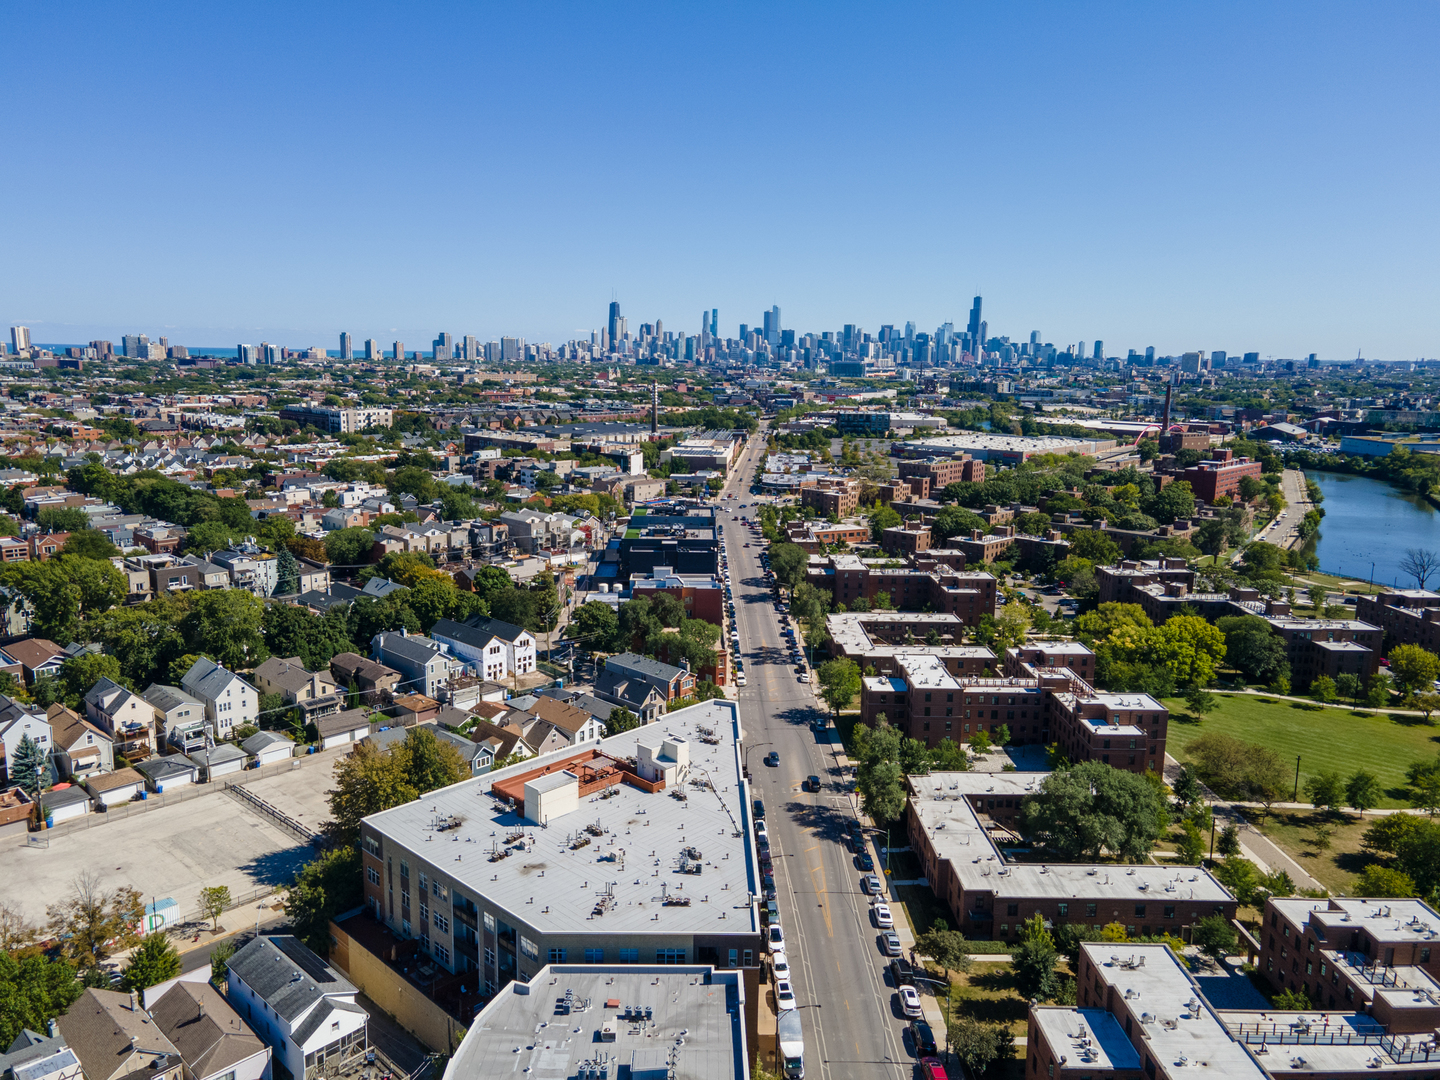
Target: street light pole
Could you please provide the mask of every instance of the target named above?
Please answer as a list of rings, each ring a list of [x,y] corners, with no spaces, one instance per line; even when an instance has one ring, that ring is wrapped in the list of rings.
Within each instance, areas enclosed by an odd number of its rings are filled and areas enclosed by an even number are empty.
[[[1297,755],[1296,769],[1294,791],[1292,795],[1292,802],[1298,801],[1298,783],[1300,768],[1301,756]]]

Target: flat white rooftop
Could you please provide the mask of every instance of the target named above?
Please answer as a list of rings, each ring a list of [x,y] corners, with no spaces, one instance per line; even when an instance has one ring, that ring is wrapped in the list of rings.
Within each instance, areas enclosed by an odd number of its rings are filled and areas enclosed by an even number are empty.
[[[758,931],[758,869],[752,840],[748,791],[742,777],[738,743],[741,733],[738,703],[720,698],[667,714],[662,721],[580,747],[573,747],[447,787],[365,819],[364,828],[409,851],[452,878],[461,890],[544,933],[740,934]],[[525,820],[523,800],[514,807],[491,792],[492,785],[596,749],[622,761],[648,746],[657,758],[666,736],[683,737],[689,749],[689,776],[653,794],[624,781],[578,797],[578,808],[541,825]],[[528,783],[561,787],[568,782],[559,770]]]
[[[985,830],[969,799],[1021,798],[1036,791],[1048,772],[949,772],[909,777],[912,807],[939,858],[950,861],[964,889],[993,891],[997,897],[1067,900],[1085,898],[1098,904],[1092,923],[1122,922],[1128,925],[1136,921],[1133,903],[1175,904],[1177,926],[1213,913],[1214,906],[1233,899],[1220,883],[1203,868],[1154,865],[1007,863]],[[1073,911],[1068,918],[1085,918],[1084,911]],[[1105,907],[1106,901],[1114,901],[1116,907]],[[1145,919],[1157,923],[1159,915]]]
[[[1050,1007],[1032,1009],[1031,1016],[1052,1050],[1066,1058],[1066,1069],[1137,1070],[1141,1068],[1140,1057],[1113,1015],[1104,1009]]]

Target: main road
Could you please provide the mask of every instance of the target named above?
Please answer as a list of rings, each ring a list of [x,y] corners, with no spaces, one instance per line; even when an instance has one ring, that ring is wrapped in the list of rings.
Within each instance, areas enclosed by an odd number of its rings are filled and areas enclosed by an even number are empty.
[[[914,1066],[894,989],[888,983],[877,929],[871,921],[868,898],[859,887],[861,874],[844,842],[846,825],[856,812],[838,769],[829,734],[815,734],[812,721],[826,718],[809,685],[798,682],[760,559],[765,544],[740,522],[740,516],[756,517],[755,497],[748,490],[765,450],[765,429],[748,444],[719,502],[748,686],[739,690],[745,754],[754,793],[765,801],[780,915],[805,1035],[806,1080],[839,1080],[910,1077]],[[823,783],[818,794],[801,790],[809,775],[818,775]],[[771,750],[779,754],[778,767],[763,764]]]

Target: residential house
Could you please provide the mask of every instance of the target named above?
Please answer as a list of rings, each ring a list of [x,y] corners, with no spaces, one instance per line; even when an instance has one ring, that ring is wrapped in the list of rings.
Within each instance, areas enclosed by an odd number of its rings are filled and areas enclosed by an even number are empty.
[[[63,648],[46,639],[30,638],[10,643],[0,649],[0,663],[7,667],[18,665],[26,686],[33,685],[36,676],[57,674],[62,663],[68,656]]]
[[[660,718],[669,702],[694,694],[696,679],[685,661],[678,667],[644,657],[634,653],[628,652],[607,658],[604,669],[595,680],[595,696],[624,707],[641,718],[645,724]]]
[[[85,696],[84,703],[87,717],[110,736],[114,743],[116,752],[131,761],[144,760],[156,751],[155,730],[156,710],[146,699],[107,678],[101,678]]]
[[[226,998],[272,1050],[276,1061],[296,1080],[314,1080],[360,1062],[367,1048],[368,1013],[356,1002],[358,990],[334,968],[291,935],[264,935],[249,942],[229,959]]]
[[[192,580],[201,587],[207,589],[226,588],[230,586],[230,571],[225,567],[209,561],[200,556],[191,554],[181,558],[180,564],[194,568],[195,574]]]
[[[136,769],[144,775],[150,790],[161,793],[197,783],[199,768],[187,755],[173,754],[168,756],[154,757],[137,765]]]
[[[467,661],[478,676],[486,680],[497,681],[507,677],[507,643],[493,632],[448,619],[440,619],[431,627],[430,634],[431,638],[442,643],[456,656]]]
[[[206,708],[206,718],[215,725],[216,740],[229,740],[235,727],[258,725],[258,693],[255,688],[235,674],[205,657],[200,657],[181,679],[181,688],[203,702]]]
[[[314,673],[307,671],[299,657],[285,658],[271,657],[253,670],[252,679],[260,692],[281,695],[287,704],[298,706],[306,723],[341,710],[343,699],[337,692],[336,682],[329,670]]]
[[[153,684],[141,694],[154,707],[161,730],[161,742],[184,753],[205,745],[207,720],[205,704],[196,697],[177,687],[161,684]]]
[[[19,1035],[10,1045],[7,1052],[0,1055],[0,1080],[82,1080],[83,1074],[79,1060],[58,1034],[45,1036],[28,1029],[22,1029]]]
[[[20,787],[11,787],[7,789],[0,787],[0,839],[21,835],[28,831],[28,824],[34,812],[34,800]],[[0,1080],[3,1080],[3,1067],[0,1067]]]
[[[158,1029],[141,1006],[138,991],[127,993],[87,988],[64,1015],[57,1019],[58,1030],[80,1062],[86,1080],[184,1080],[184,1064],[180,1052],[164,1033]]]
[[[480,747],[484,758],[478,773],[489,772],[496,763],[516,754],[523,759],[534,755],[524,741],[517,727],[502,727],[483,719],[477,719],[470,724],[468,731],[471,741]]]
[[[367,702],[371,704],[376,696],[392,692],[402,680],[401,673],[393,668],[350,652],[339,653],[331,659],[330,670],[339,688],[355,688]]]
[[[603,738],[606,733],[606,723],[586,710],[554,698],[541,695],[528,712],[532,715],[537,716],[553,725],[563,733],[570,746]]]
[[[473,616],[465,624],[484,633],[492,634],[505,648],[506,671],[510,674],[524,675],[536,671],[536,637],[526,629],[503,621],[482,616]]]
[[[70,535],[68,532],[59,532],[33,535],[29,540],[29,554],[30,560],[43,562],[59,553],[63,548]]]
[[[301,593],[316,591],[323,591],[329,588],[331,584],[331,575],[328,565],[318,563],[308,559],[297,557]]]
[[[232,587],[248,590],[258,596],[267,597],[273,595],[278,578],[278,556],[260,549],[253,544],[246,543],[236,549],[212,553],[209,561],[228,570]]]
[[[102,810],[129,802],[136,798],[145,787],[145,776],[134,768],[124,768],[113,772],[93,775],[87,779],[85,785],[97,810]]]
[[[0,694],[0,747],[4,750],[6,778],[9,779],[9,765],[26,735],[46,754],[52,753],[53,743],[51,726],[43,714],[34,706],[20,704]]]
[[[112,739],[103,729],[60,704],[55,702],[47,711],[47,721],[51,726],[52,751],[57,777],[77,783],[114,770],[114,755]]]
[[[520,726],[524,743],[532,755],[540,756],[566,748],[571,744],[566,733],[555,725],[528,712],[513,713],[510,722]]]
[[[261,731],[241,742],[240,746],[250,757],[252,766],[256,768],[292,759],[294,755],[295,744],[287,735],[273,731]]]
[[[529,509],[515,511],[507,511],[501,515],[500,521],[508,527],[511,537],[522,552],[532,554],[545,550],[558,549],[567,551],[585,543],[585,533],[575,528],[576,519],[562,513],[545,513]]]
[[[154,1025],[178,1050],[185,1065],[185,1080],[270,1080],[272,1073],[272,1051],[244,1022],[219,991],[208,983],[181,980],[174,983],[158,997],[154,997],[156,987],[146,994]]]
[[[429,638],[410,635],[404,630],[397,632],[383,632],[375,636],[372,642],[374,659],[399,671],[404,678],[404,686],[433,698],[443,683],[453,676],[463,672],[464,664],[449,654],[444,644]]]

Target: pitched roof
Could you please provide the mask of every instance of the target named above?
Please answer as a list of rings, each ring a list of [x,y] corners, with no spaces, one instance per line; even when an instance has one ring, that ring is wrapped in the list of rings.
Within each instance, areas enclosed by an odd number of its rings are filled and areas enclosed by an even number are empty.
[[[435,638],[453,640],[477,649],[482,649],[495,639],[497,635],[476,628],[465,623],[456,622],[447,618],[441,618],[431,627],[430,634]]]
[[[682,668],[630,652],[625,652],[606,659],[606,671],[618,671],[628,674],[641,674],[668,683],[685,673]]]
[[[466,620],[466,624],[479,630],[501,638],[512,643],[516,642],[520,637],[530,633],[525,628],[496,619],[478,615]]]
[[[414,663],[426,665],[442,652],[442,645],[428,638],[406,635],[394,632],[383,632],[375,636],[374,646],[388,655],[396,656]]]
[[[336,682],[328,669],[317,672],[308,671],[299,657],[281,658],[272,656],[254,670],[255,676],[271,683],[294,695],[302,691],[317,678],[333,687]]]
[[[68,749],[88,734],[95,736],[108,742],[111,738],[104,731],[83,717],[62,705],[56,702],[47,710],[46,719],[51,724],[52,744],[58,749]]]
[[[540,717],[564,731],[573,739],[576,733],[592,720],[592,716],[589,712],[553,698],[541,696],[529,710],[533,714]]]
[[[351,651],[335,655],[331,660],[331,669],[338,679],[341,673],[356,680],[363,679],[376,682],[388,676],[399,677],[400,673],[381,663],[361,656]]]
[[[179,1051],[138,1006],[132,1009],[130,994],[91,988],[87,988],[65,1014],[58,1018],[58,1025],[67,1043],[79,1058],[86,1077],[96,1080],[107,1080],[114,1076],[148,1076],[174,1066],[173,1061],[156,1068],[155,1062],[172,1053],[179,1060]],[[132,1068],[132,1064],[138,1066],[143,1058],[146,1067]]]
[[[358,989],[320,957],[291,935],[265,935],[251,941],[233,955],[229,962],[230,970],[281,1017],[291,1023],[322,998],[329,995],[355,995]]]
[[[22,666],[33,670],[57,655],[65,656],[65,650],[48,639],[30,638],[14,642],[3,647],[3,652]]]
[[[188,692],[180,688],[164,684],[152,684],[140,695],[153,706],[165,713],[181,705],[192,705],[203,709],[203,703]]]
[[[281,733],[273,731],[261,731],[256,734],[242,741],[240,745],[245,752],[252,755],[257,755],[279,744],[285,744],[293,748],[294,744],[292,739]]]
[[[203,656],[198,658],[182,678],[182,687],[199,696],[213,699],[234,680],[238,680],[238,676]]]
[[[489,745],[493,751],[496,761],[509,756],[521,739],[521,733],[517,730],[508,730],[481,719],[476,721],[469,730],[472,741],[478,744]]]
[[[155,1025],[175,1046],[194,1077],[200,1080],[229,1070],[242,1061],[264,1051],[265,1045],[245,1024],[221,994],[207,983],[180,981],[150,1006],[149,1010]]]
[[[104,773],[89,777],[86,781],[86,785],[92,794],[99,794],[138,784],[143,785],[145,777],[134,768],[124,768],[107,774]]]

